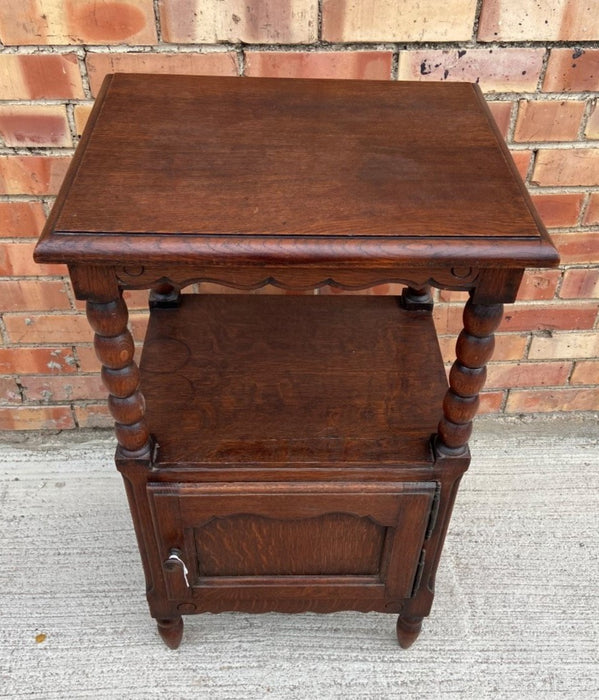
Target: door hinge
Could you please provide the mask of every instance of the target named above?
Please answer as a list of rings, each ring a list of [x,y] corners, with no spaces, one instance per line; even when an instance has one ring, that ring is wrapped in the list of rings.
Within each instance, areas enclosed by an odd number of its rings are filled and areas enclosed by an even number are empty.
[[[433,532],[436,525],[439,511],[440,502],[441,488],[439,484],[437,484],[435,492],[433,498],[429,520],[426,530],[425,536],[425,540],[428,540],[431,536]]]
[[[414,596],[419,588],[421,583],[425,564],[426,550],[422,549],[415,576],[413,588],[410,597]]]

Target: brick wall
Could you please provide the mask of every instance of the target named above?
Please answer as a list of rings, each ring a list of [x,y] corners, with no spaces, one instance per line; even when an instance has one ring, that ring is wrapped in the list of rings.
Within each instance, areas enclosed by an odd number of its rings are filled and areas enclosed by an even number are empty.
[[[599,266],[599,11],[591,0],[377,0],[288,0],[281,2],[242,0],[1,0],[0,13],[0,429],[56,428],[109,424],[88,325],[61,265],[35,266],[30,255],[104,75],[111,70],[251,76],[331,77],[369,79],[466,80],[479,82],[542,216],[561,252],[562,268],[527,273],[518,305],[507,309],[482,405],[484,411],[512,413],[599,409],[599,332],[598,328]],[[435,311],[444,356],[452,359],[454,338],[460,327],[461,294],[441,292]],[[132,328],[137,341],[143,339],[145,294],[129,293]],[[388,284],[370,293],[393,293],[398,290]]]

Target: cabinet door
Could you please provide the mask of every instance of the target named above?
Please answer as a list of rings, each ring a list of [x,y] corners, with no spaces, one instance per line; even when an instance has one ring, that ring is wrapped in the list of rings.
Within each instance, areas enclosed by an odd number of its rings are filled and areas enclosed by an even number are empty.
[[[286,483],[148,484],[148,492],[167,591],[169,599],[198,602],[189,609],[206,610],[264,610],[386,609],[388,602],[410,597],[413,587],[435,491],[435,482],[345,483]]]

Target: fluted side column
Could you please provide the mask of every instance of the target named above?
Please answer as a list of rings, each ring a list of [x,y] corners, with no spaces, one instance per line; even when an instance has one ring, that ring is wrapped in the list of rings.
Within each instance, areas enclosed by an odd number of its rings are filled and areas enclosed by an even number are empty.
[[[121,297],[115,300],[104,303],[88,301],[86,307],[88,321],[95,332],[94,343],[96,353],[102,364],[102,379],[109,393],[108,403],[110,411],[115,420],[115,430],[120,452],[123,456],[137,458],[150,456],[150,435],[144,418],[145,404],[144,398],[139,390],[140,372],[134,361],[134,341],[127,328],[128,312],[125,303]]]
[[[443,417],[438,425],[437,448],[440,453],[448,455],[459,455],[466,451],[468,441],[472,431],[472,421],[477,412],[479,404],[479,394],[486,380],[486,365],[494,350],[494,332],[501,321],[503,312],[503,304],[477,304],[469,300],[465,307],[463,317],[464,328],[458,338],[456,346],[456,359],[450,371],[449,382],[450,386],[443,403]]]

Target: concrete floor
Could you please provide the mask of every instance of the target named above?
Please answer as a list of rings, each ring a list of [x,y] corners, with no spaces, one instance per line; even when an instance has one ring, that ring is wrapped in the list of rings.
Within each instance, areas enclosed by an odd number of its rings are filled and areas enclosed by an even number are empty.
[[[416,645],[402,652],[395,642],[394,615],[341,613],[331,615],[229,614],[188,617],[182,647],[172,652],[163,645],[147,612],[141,568],[122,484],[112,464],[114,440],[106,431],[49,435],[4,434],[0,439],[0,614],[0,696],[14,698],[307,698],[475,698],[599,698],[599,423],[590,416],[569,418],[478,420],[472,445],[473,462],[460,491],[439,572],[435,606]]]

